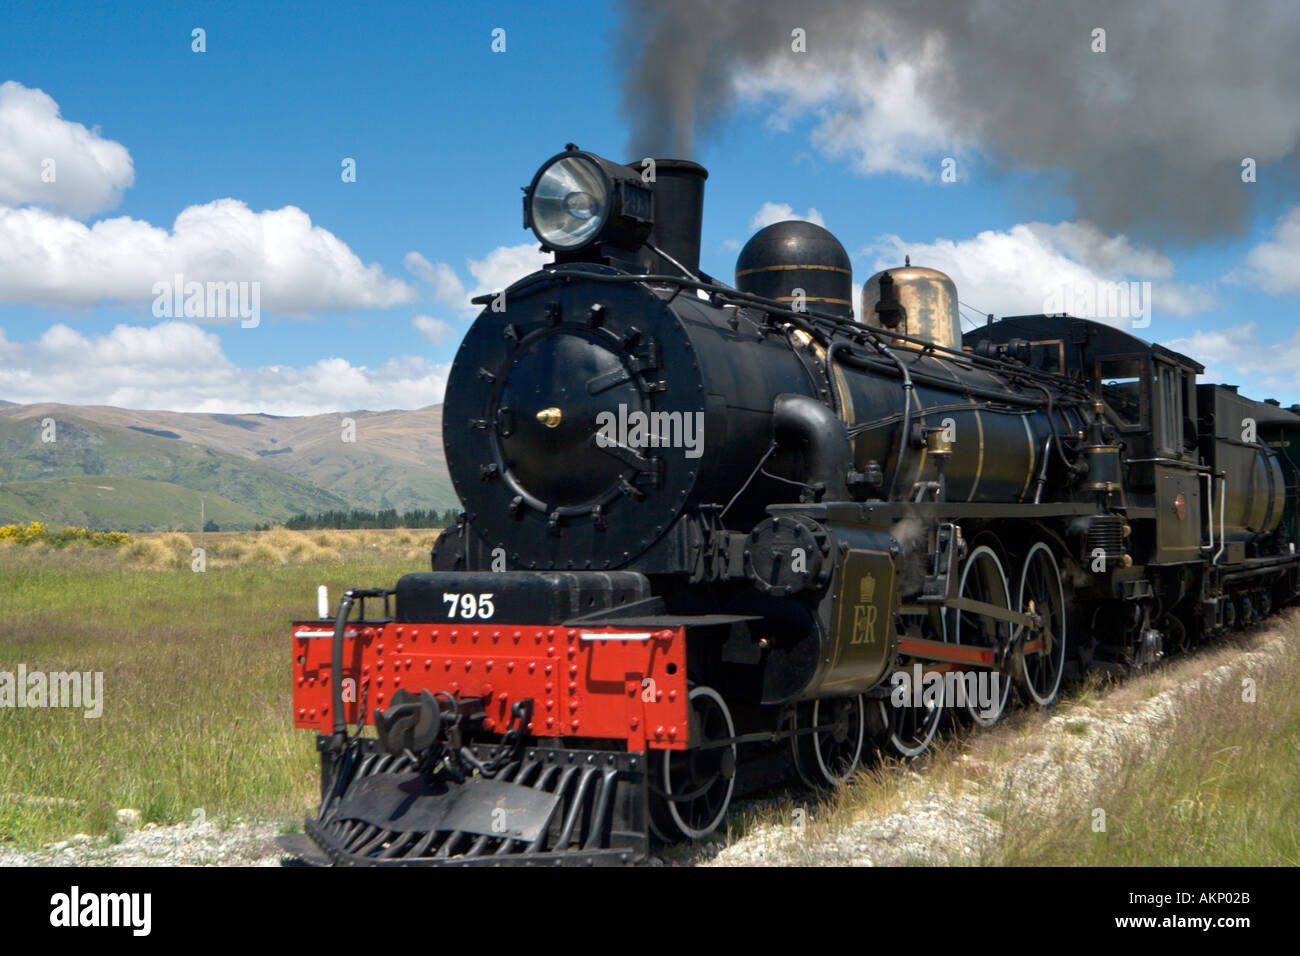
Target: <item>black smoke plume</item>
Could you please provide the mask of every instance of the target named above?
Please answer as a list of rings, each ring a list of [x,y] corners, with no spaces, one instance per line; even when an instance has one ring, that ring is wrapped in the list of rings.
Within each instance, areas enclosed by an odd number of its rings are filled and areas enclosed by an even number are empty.
[[[1047,171],[1074,200],[1077,215],[1106,229],[1195,241],[1243,231],[1258,184],[1242,182],[1242,159],[1253,158],[1260,176],[1293,176],[1300,142],[1300,5],[1288,0],[1229,3],[1218,0],[1095,0],[1089,4],[1035,0],[710,0],[626,0],[622,30],[624,61],[623,108],[631,124],[630,155],[692,157],[696,136],[705,135],[749,93],[770,110],[818,117],[817,146],[870,172],[884,150],[908,145],[937,176],[942,157],[972,146],[1001,168]],[[880,106],[888,83],[916,70],[906,94]],[[806,53],[792,51],[792,30],[806,31]],[[1097,28],[1105,30],[1105,52],[1093,52]]]

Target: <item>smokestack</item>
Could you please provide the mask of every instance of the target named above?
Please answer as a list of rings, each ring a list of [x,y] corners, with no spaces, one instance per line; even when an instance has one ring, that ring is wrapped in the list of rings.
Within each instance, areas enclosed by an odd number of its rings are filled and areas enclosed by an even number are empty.
[[[701,240],[704,187],[709,172],[702,166],[689,160],[658,159],[654,161],[655,172],[654,191],[654,224],[648,242],[694,274],[698,274]],[[651,273],[677,275],[681,270],[645,246],[638,256],[638,262]],[[642,167],[639,161],[628,164],[639,172]]]

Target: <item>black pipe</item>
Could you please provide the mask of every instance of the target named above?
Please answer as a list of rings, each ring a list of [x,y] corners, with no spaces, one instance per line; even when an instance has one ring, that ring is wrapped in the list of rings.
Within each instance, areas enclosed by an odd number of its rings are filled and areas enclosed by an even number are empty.
[[[944,379],[918,371],[909,375],[915,382],[948,392],[954,392],[1008,404],[1040,409],[1045,406],[1042,400],[1010,392],[1004,392],[972,385],[951,379]],[[868,370],[896,374],[896,366],[867,356],[846,350],[838,353],[842,361]],[[1078,406],[1079,399],[1068,399],[1063,406]]]
[[[681,287],[705,291],[725,303],[755,305],[813,336],[820,344],[827,345],[827,336],[815,323],[822,323],[833,334],[844,334],[859,342],[883,335],[921,347],[925,350],[951,356],[973,367],[1047,381],[1057,387],[1085,394],[1083,387],[1071,381],[1062,381],[1058,375],[950,348],[888,329],[860,325],[850,319],[810,309],[794,312],[788,304],[736,290],[715,280],[698,281],[671,274],[646,275],[636,274],[604,275],[596,273],[561,271],[551,268],[537,272],[518,280],[505,290],[508,296],[538,283],[554,280],[556,276],[581,278],[585,281],[616,284],[624,283],[675,284]],[[495,293],[472,298],[472,305],[488,305],[495,299]]]
[[[354,602],[354,592],[350,588],[342,596],[336,618],[332,642],[331,679],[332,705],[334,709],[333,734],[340,743],[346,741],[346,723],[343,705],[342,678],[343,660],[343,639],[347,621]]]
[[[1055,424],[1052,395],[1049,389],[1037,382],[1029,382],[1029,386],[1041,390],[1046,398],[1046,412],[1051,435],[1055,439],[1057,454],[1069,474],[1081,474],[1087,470],[1087,465],[1081,462],[1070,462],[1065,456],[1062,446],[1062,441]]]
[[[807,471],[804,482],[820,490],[819,500],[838,501],[850,500],[846,477],[853,466],[852,449],[843,421],[827,406],[811,397],[790,393],[783,393],[777,396],[773,404],[773,429],[775,441],[788,447],[792,438],[807,446]]]
[[[347,742],[347,728],[343,703],[343,641],[350,612],[356,598],[375,597],[383,596],[390,592],[379,589],[347,589],[341,598],[332,641],[331,678],[332,705],[334,709],[333,729],[334,745],[340,747]]]

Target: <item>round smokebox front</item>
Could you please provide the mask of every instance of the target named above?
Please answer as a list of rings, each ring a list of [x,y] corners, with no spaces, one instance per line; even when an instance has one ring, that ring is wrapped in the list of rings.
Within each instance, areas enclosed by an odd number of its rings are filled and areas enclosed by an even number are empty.
[[[452,480],[473,524],[490,548],[504,548],[510,567],[616,568],[638,557],[667,530],[688,500],[700,469],[699,444],[703,440],[704,394],[693,349],[674,312],[659,297],[631,284],[604,284],[573,278],[566,282],[546,281],[509,296],[505,312],[484,311],[464,339],[449,377],[444,414],[444,448]]]

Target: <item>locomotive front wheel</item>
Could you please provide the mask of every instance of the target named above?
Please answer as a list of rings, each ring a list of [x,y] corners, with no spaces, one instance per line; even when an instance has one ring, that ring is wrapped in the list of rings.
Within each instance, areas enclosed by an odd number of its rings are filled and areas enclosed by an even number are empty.
[[[735,786],[737,748],[734,743],[716,747],[700,746],[712,742],[736,737],[732,716],[722,696],[708,686],[695,686],[689,692],[690,750],[663,750],[651,789],[650,818],[652,831],[664,842],[674,842],[682,838],[699,839],[714,831],[725,818]]]
[[[1008,580],[996,551],[988,545],[980,545],[971,552],[962,569],[959,591],[961,597],[1010,609],[1011,605]],[[976,724],[988,728],[997,723],[1005,711],[1009,697],[1011,682],[1008,674],[993,668],[986,679],[984,673],[978,673],[973,688],[970,681],[964,685],[980,692],[974,700],[967,694],[964,710]],[[946,623],[950,627],[953,643],[999,649],[1004,645],[1003,636],[1008,625],[981,614],[946,609]]]
[[[1019,611],[1037,613],[1043,617],[1043,629],[1037,632],[1029,631],[1020,636],[1019,649],[1021,686],[1039,706],[1047,706],[1054,702],[1058,694],[1065,662],[1067,627],[1063,586],[1058,564],[1049,546],[1041,541],[1034,544],[1026,557],[1021,571],[1017,595],[1017,607]],[[1029,653],[1024,650],[1026,644],[1041,643],[1041,647]]]
[[[846,783],[859,766],[866,734],[867,713],[864,697],[859,695],[849,698],[829,698],[799,705],[796,710],[795,729],[828,725],[827,729],[805,734],[797,734],[791,737],[794,764],[800,777],[810,788],[836,787]]]

